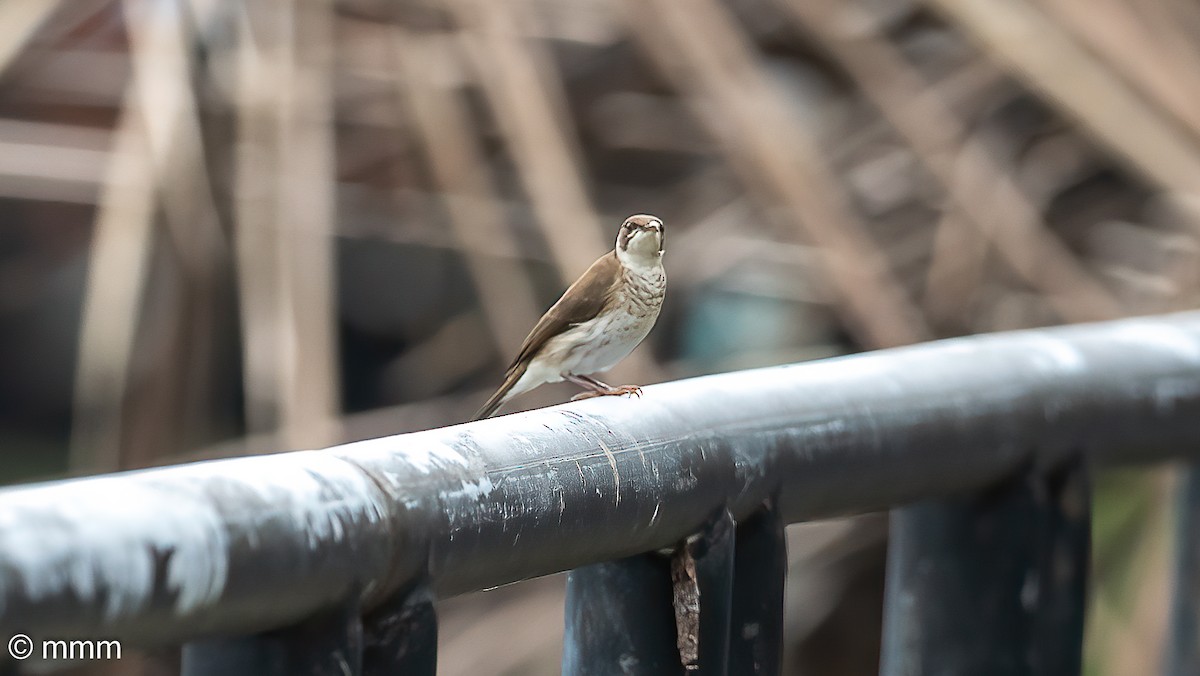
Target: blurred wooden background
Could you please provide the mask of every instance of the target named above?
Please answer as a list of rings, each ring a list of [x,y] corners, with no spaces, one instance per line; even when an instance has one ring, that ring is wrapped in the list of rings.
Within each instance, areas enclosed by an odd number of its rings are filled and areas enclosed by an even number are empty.
[[[625,215],[649,211],[668,222],[669,296],[657,330],[612,379],[642,383],[974,333],[1196,308],[1200,292],[1200,5],[1186,0],[405,0],[5,0],[0,12],[0,480],[10,482],[226,455],[300,448],[460,422],[486,397],[535,319],[611,240]],[[1089,618],[1089,674],[1153,674],[1166,617],[1170,471],[1102,475],[1098,480],[1095,557],[1096,593]],[[793,527],[788,626],[791,674],[874,674],[887,519],[870,517]],[[561,576],[447,602],[443,609],[442,674],[556,674],[561,632]],[[518,400],[526,408],[566,400],[571,388],[555,385]],[[123,661],[119,673],[169,673],[159,659]]]

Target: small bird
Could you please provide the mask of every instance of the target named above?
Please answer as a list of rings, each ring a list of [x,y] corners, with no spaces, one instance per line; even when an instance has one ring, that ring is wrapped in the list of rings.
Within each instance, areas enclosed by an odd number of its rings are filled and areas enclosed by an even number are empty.
[[[641,394],[641,388],[633,385],[613,387],[593,378],[590,374],[606,371],[628,355],[648,334],[656,322],[665,295],[666,277],[662,262],[665,240],[665,226],[659,218],[649,215],[634,215],[624,221],[617,236],[615,248],[594,262],[587,270],[540,319],[525,340],[519,353],[508,369],[503,383],[476,414],[474,421],[489,417],[511,398],[545,383],[569,381],[586,389],[573,399],[610,395]]]

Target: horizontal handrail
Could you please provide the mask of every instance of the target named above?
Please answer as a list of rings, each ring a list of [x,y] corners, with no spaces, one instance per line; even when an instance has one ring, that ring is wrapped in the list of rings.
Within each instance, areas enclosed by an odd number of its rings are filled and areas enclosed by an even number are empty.
[[[217,633],[248,633],[287,625],[353,596],[368,607],[416,580],[428,580],[443,597],[673,545],[723,507],[744,518],[773,496],[787,522],[877,510],[921,499],[977,490],[1028,466],[1052,466],[1077,453],[1098,464],[1149,461],[1200,451],[1200,312],[1106,323],[970,337],[835,359],[683,380],[647,387],[642,398],[602,398],[444,428],[307,451],[213,461],[0,490],[0,633],[120,638],[143,643],[177,641]]]

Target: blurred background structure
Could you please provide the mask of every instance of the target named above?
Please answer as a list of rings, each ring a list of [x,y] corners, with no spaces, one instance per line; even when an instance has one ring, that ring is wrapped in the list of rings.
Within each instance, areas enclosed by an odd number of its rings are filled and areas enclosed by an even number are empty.
[[[1200,5],[1183,0],[295,0],[7,0],[0,4],[0,481],[10,482],[311,446],[461,422],[485,399],[538,315],[601,252],[629,213],[651,212],[667,221],[668,300],[658,327],[612,380],[643,383],[967,334],[1200,307]],[[1086,654],[1091,675],[1156,672],[1168,600],[1170,471],[1105,474],[1097,479],[1093,595]],[[887,518],[875,516],[792,527],[788,601],[789,668],[793,674],[874,674],[876,670]],[[562,579],[553,577],[443,603],[441,674],[557,674],[562,628]],[[518,399],[525,408],[566,400],[572,388],[553,385]],[[121,673],[170,673],[150,655],[121,663]]]

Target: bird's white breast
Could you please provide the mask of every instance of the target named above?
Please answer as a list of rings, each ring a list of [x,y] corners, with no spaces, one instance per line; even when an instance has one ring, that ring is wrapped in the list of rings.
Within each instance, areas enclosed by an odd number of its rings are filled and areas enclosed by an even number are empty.
[[[561,373],[588,374],[606,371],[627,356],[648,334],[655,324],[662,304],[665,286],[665,274],[661,263],[652,266],[623,268],[624,283],[619,286],[612,306],[616,309],[579,324],[550,341],[543,353],[546,363],[559,363]]]

